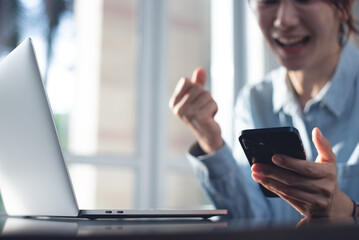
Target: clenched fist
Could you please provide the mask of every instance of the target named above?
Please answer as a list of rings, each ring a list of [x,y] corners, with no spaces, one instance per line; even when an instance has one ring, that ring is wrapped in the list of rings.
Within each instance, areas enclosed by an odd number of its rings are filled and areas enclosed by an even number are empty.
[[[223,146],[224,142],[221,136],[221,130],[219,124],[213,119],[218,110],[217,104],[213,99],[210,93],[204,88],[206,81],[206,71],[202,68],[197,68],[193,73],[192,79],[184,78],[180,79],[169,102],[169,106],[172,112],[188,126],[194,134],[200,146],[204,152],[208,154],[216,151]]]

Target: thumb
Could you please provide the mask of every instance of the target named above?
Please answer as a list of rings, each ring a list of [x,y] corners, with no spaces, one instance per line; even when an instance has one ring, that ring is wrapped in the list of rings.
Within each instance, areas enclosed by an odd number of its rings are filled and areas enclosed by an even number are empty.
[[[317,127],[313,129],[312,134],[312,140],[318,152],[318,156],[316,160],[316,162],[325,163],[335,163],[336,161],[336,157],[332,150],[331,144],[330,143],[328,139],[324,137],[320,130]]]
[[[206,73],[205,69],[204,69],[200,67],[196,69],[195,69],[194,73],[193,71],[192,80],[191,78],[192,83],[197,84],[199,84],[204,87],[204,86],[206,82]]]

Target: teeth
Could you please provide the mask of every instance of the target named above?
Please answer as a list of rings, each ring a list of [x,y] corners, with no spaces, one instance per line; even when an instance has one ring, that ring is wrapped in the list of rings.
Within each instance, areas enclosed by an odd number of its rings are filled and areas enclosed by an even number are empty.
[[[288,45],[292,45],[300,42],[304,40],[305,37],[294,37],[292,38],[278,38],[278,40],[281,44]]]

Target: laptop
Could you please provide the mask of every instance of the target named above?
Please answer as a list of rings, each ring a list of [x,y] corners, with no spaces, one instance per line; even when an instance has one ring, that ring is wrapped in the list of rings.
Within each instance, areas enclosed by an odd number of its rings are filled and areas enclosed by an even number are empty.
[[[51,217],[77,217],[93,219],[100,218],[207,218],[214,216],[223,216],[227,214],[227,210],[165,210],[121,210],[113,209],[91,210],[79,210],[58,137],[52,113],[38,67],[31,38],[24,41],[5,58],[0,62],[0,188],[6,213],[10,216]]]

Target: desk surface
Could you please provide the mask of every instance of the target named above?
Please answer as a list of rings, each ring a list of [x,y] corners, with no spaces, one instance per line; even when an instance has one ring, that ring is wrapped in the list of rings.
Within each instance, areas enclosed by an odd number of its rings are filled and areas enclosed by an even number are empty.
[[[16,239],[42,238],[73,239],[79,237],[83,237],[91,239],[109,239],[121,237],[121,239],[168,239],[172,240],[183,239],[204,239],[208,240],[215,239],[259,239],[263,240],[274,239],[302,239],[300,240],[319,239],[359,239],[359,224],[353,224],[353,221],[335,221],[333,222],[323,221],[312,223],[297,222],[275,223],[264,220],[242,220],[238,221],[222,220],[213,221],[207,220],[116,220],[85,220],[63,219],[39,219],[0,217],[1,234],[1,238]]]

